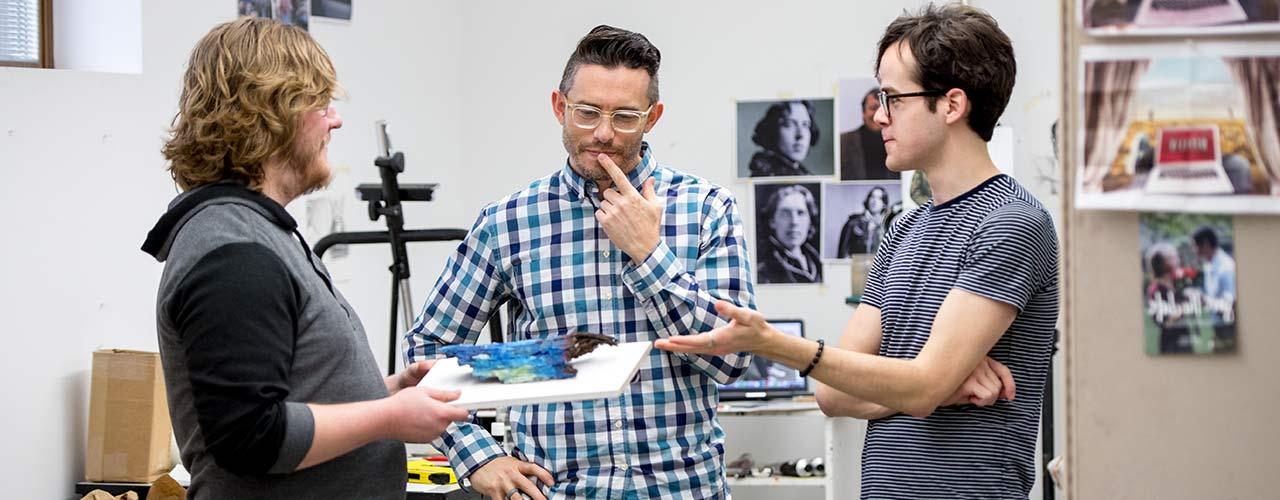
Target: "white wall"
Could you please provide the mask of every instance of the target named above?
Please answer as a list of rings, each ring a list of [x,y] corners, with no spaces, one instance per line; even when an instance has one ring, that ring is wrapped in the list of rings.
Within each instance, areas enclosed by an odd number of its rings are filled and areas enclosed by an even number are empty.
[[[1008,106],[1000,121],[1001,125],[1012,127],[1015,137],[1015,176],[1048,208],[1061,234],[1061,198],[1058,184],[1061,180],[1054,154],[1050,132],[1051,126],[1060,114],[1061,98],[1061,14],[1056,3],[1046,3],[1039,8],[1029,9],[1019,3],[1000,0],[974,0],[969,4],[986,10],[996,18],[1001,28],[1013,41],[1018,69],[1017,80]]]
[[[468,227],[482,205],[560,167],[565,155],[548,100],[576,40],[597,23],[613,24],[645,33],[664,53],[661,82],[667,112],[649,139],[661,161],[733,189],[749,213],[749,184],[732,181],[734,100],[833,94],[837,78],[871,76],[876,43],[884,27],[903,10],[923,2],[693,2],[603,3],[577,0],[552,4],[487,0],[420,2],[359,2],[350,23],[313,19],[311,31],[332,56],[349,97],[338,105],[346,123],[329,148],[337,175],[332,188],[309,199],[342,200],[347,230],[382,229],[383,223],[368,221],[349,188],[360,182],[375,182],[373,120],[389,119],[396,148],[408,156],[403,182],[441,182],[436,201],[408,205],[408,227]],[[66,498],[82,472],[90,351],[101,346],[155,349],[153,298],[161,267],[136,248],[174,193],[158,151],[176,105],[180,76],[191,46],[214,24],[234,17],[234,2],[171,2],[142,1],[143,72],[133,75],[0,68],[0,209],[11,235],[0,259],[0,309],[10,325],[10,344],[0,359],[14,376],[0,387],[0,397],[11,411],[0,466],[30,480],[14,486],[24,498]],[[1048,153],[1046,110],[1056,115],[1056,45],[1057,7],[1026,15],[998,2],[985,2],[1013,37],[1022,71],[1004,123],[1015,127],[1018,176]],[[351,247],[349,257],[327,259],[340,287],[361,314],[378,360],[386,358],[389,249],[384,246]],[[850,291],[848,266],[828,264],[826,286],[758,287],[759,305],[771,315],[806,318],[812,336],[835,342],[851,310],[842,303]],[[808,419],[726,419],[730,459],[747,450],[765,462],[821,453],[821,435]],[[414,300],[420,301],[439,272],[452,244],[411,244]],[[754,445],[748,436],[771,435],[770,441],[801,443],[795,452],[772,444]],[[740,487],[735,498],[770,498],[778,491]],[[304,200],[289,207],[305,225]]]
[[[14,497],[55,499],[72,497],[74,481],[83,477],[83,453],[87,424],[88,370],[92,351],[103,346],[155,350],[154,299],[161,266],[138,249],[148,230],[175,193],[158,152],[176,106],[184,64],[194,43],[215,24],[235,18],[235,1],[177,2],[150,0],[141,2],[142,39],[146,41],[140,75],[0,68],[0,208],[6,233],[0,267],[0,316],[5,319],[7,345],[0,355],[7,376],[0,388],[7,423],[0,433],[0,468],[13,478],[4,489]],[[330,147],[331,160],[370,181],[377,178],[368,164],[374,150],[372,119],[385,116],[397,124],[397,145],[410,152],[411,166],[425,167],[429,150],[436,165],[458,169],[461,131],[451,119],[459,107],[460,3],[403,1],[362,2],[350,25],[316,22],[312,31],[333,57],[350,99],[337,105],[348,121]],[[375,331],[386,335],[382,297],[343,285]],[[379,274],[386,266],[379,252],[363,272]],[[459,205],[457,196],[434,205],[438,209]],[[423,172],[407,173],[405,182],[426,180]],[[450,175],[445,182],[459,188],[466,184]],[[428,220],[427,214],[417,213],[414,220]]]
[[[352,192],[356,184],[379,182],[378,170],[373,164],[377,149],[374,121],[387,119],[394,148],[406,155],[406,170],[399,178],[401,183],[440,182],[435,201],[406,203],[406,228],[469,227],[479,210],[480,196],[471,191],[478,176],[464,166],[461,144],[468,130],[460,125],[465,103],[461,96],[468,81],[460,77],[466,37],[462,28],[462,2],[423,2],[404,0],[396,2],[356,2],[351,22],[312,18],[311,31],[332,57],[347,98],[337,103],[345,125],[335,136],[329,151],[336,175],[329,189],[308,198],[341,201],[347,231],[386,230],[385,220],[369,221],[365,205]],[[325,258],[336,283],[361,316],[373,350],[385,373],[390,293],[390,247],[386,245],[350,246],[348,258]],[[455,243],[415,243],[409,245],[412,288],[416,302],[434,280]],[[306,199],[290,206],[304,224]],[[312,245],[324,234],[306,234]]]
[[[57,0],[53,2],[54,26],[54,64],[56,68],[73,70],[124,73],[138,73],[142,72],[141,0],[115,0],[108,2],[93,0]]]

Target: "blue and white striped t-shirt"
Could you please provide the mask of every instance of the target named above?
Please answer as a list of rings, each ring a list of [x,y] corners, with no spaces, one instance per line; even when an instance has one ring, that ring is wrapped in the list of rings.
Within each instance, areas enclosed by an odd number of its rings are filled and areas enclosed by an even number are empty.
[[[883,333],[879,354],[888,357],[914,359],[929,338],[933,321],[948,292],[957,288],[1018,307],[1018,315],[988,355],[1007,366],[1014,376],[1017,398],[981,408],[965,405],[940,408],[923,420],[901,413],[869,422],[862,458],[862,497],[868,498],[1026,498],[1034,483],[1036,437],[1058,310],[1058,243],[1051,218],[1038,201],[1011,177],[999,174],[957,198],[936,206],[932,202],[903,215],[887,232],[870,271],[863,303],[880,308]]]

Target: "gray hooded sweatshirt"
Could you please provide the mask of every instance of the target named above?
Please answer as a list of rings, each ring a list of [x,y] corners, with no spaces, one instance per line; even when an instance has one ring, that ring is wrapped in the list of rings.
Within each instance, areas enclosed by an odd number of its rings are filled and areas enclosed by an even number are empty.
[[[157,298],[157,329],[171,418],[184,464],[192,476],[189,495],[194,499],[306,498],[404,499],[407,465],[404,445],[396,441],[373,442],[330,461],[302,470],[295,470],[310,448],[314,431],[313,415],[306,403],[336,404],[385,398],[388,394],[357,315],[334,286],[328,272],[297,231],[297,223],[277,202],[234,181],[196,188],[177,197],[149,234],[143,250],[165,264]]]

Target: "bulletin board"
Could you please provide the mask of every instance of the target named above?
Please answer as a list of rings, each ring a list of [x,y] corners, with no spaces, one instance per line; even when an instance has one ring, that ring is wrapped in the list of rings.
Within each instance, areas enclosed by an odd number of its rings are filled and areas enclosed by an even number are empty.
[[[1062,33],[1063,106],[1059,138],[1064,178],[1063,237],[1065,420],[1066,492],[1070,498],[1274,498],[1280,487],[1275,481],[1275,454],[1280,447],[1280,429],[1272,415],[1280,406],[1280,216],[1255,206],[1255,210],[1173,204],[1142,211],[1141,207],[1080,207],[1084,156],[1083,107],[1086,98],[1083,74],[1088,54],[1126,54],[1178,48],[1194,54],[1225,47],[1231,50],[1277,49],[1279,44],[1269,22],[1250,23],[1234,22],[1204,30],[1174,26],[1147,29],[1124,24],[1127,9],[1149,9],[1152,1],[1063,0]],[[1144,348],[1143,325],[1148,309],[1144,292],[1144,270],[1139,225],[1145,211],[1224,211],[1233,225],[1233,251],[1237,270],[1234,351],[1208,355],[1152,355]],[[1236,1],[1249,16],[1270,16],[1277,2]],[[1109,16],[1122,20],[1107,28],[1096,28],[1103,23],[1090,16]]]

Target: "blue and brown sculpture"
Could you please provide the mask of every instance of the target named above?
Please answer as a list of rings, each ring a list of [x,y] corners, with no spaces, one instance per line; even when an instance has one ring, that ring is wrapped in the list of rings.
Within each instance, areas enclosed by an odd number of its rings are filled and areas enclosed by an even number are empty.
[[[608,336],[581,332],[572,334],[533,340],[481,345],[451,345],[442,347],[441,351],[445,356],[456,357],[459,366],[470,365],[473,369],[472,376],[482,380],[498,379],[501,383],[508,384],[571,378],[578,372],[569,362],[588,353],[601,344],[616,345],[616,340]]]

